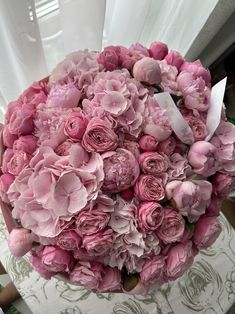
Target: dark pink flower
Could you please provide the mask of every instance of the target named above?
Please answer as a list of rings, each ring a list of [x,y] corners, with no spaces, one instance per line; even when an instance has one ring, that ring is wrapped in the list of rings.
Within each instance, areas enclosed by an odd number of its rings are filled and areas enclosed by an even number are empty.
[[[61,232],[57,237],[56,243],[61,249],[71,251],[79,249],[80,246],[82,241],[81,237],[73,230],[65,230]]]
[[[88,122],[84,115],[80,112],[72,112],[69,116],[65,123],[64,130],[65,134],[71,139],[74,141],[81,141],[86,130],[86,128],[88,124]]]
[[[149,174],[156,175],[161,173],[165,173],[169,166],[169,160],[167,156],[163,154],[160,154],[156,152],[144,152],[146,153],[142,153],[139,157],[139,161],[140,167],[143,173],[145,174]]]
[[[112,229],[110,228],[106,228],[108,229],[103,230],[91,235],[85,235],[83,238],[83,245],[89,254],[94,255],[103,255],[106,251],[110,249],[110,248],[113,244],[114,240],[114,234]]]
[[[150,46],[149,51],[150,56],[156,60],[160,60],[164,59],[164,58],[167,54],[168,53],[168,49],[167,45],[161,42],[159,42],[153,41]]]

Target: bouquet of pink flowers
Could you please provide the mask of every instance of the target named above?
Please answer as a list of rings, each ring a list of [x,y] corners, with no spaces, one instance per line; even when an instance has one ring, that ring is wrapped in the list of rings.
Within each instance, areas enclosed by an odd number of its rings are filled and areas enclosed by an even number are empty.
[[[188,62],[176,51],[169,51],[165,44],[154,41],[148,49],[139,44],[132,45],[129,49],[121,46],[108,46],[101,52],[80,51],[72,53],[56,66],[49,78],[33,83],[17,100],[10,103],[6,115],[6,123],[2,130],[2,143],[0,189],[3,213],[10,230],[9,247],[14,256],[20,257],[30,251],[30,263],[46,279],[59,275],[77,285],[81,285],[96,292],[118,291],[145,294],[151,286],[173,280],[181,276],[192,265],[194,257],[200,250],[209,247],[222,231],[218,219],[221,203],[234,186],[235,164],[235,127],[225,119],[222,106],[224,81],[213,91],[209,71],[203,67],[200,61]]]

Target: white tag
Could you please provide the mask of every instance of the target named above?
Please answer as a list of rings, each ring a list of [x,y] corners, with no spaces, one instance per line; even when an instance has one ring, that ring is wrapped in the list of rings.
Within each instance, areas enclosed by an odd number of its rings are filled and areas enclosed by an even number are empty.
[[[184,119],[182,115],[175,104],[169,92],[166,92],[162,93],[158,93],[154,95],[155,98],[160,107],[164,110],[166,115],[167,115],[169,122],[173,130],[179,139],[183,142],[183,143],[191,145],[194,141],[193,131]]]
[[[223,80],[219,81],[216,85],[212,87],[211,93],[210,106],[207,115],[207,119],[206,126],[207,124],[208,135],[205,140],[208,141],[210,140],[218,126],[221,120],[221,114],[223,105],[223,101],[225,90],[227,78],[226,76]]]

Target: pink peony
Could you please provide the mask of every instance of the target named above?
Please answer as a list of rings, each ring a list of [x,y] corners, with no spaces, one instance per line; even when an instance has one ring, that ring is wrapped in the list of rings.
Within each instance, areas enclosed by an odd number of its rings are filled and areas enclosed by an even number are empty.
[[[144,263],[143,268],[140,274],[141,280],[141,281],[146,282],[151,282],[155,283],[158,282],[162,282],[164,273],[165,271],[165,262],[166,258],[164,256],[158,255],[159,256],[155,256],[149,260],[148,260]]]
[[[134,141],[124,140],[123,144],[123,148],[125,148],[125,149],[130,151],[134,156],[136,159],[137,161],[140,155],[139,145],[138,143]]]
[[[139,166],[137,161],[131,152],[125,149],[118,148],[115,152],[110,152],[103,155],[104,169],[105,179],[104,177],[103,189],[110,192],[115,193],[125,190],[134,185],[139,175]]]
[[[211,80],[211,78],[210,71],[202,66],[202,65],[200,61],[201,60],[197,60],[193,62],[189,62],[185,61],[182,65],[180,69],[182,71],[190,72],[191,73],[195,75],[196,77],[201,78],[204,80],[207,85],[209,85]]]
[[[204,141],[198,141],[191,146],[188,154],[188,158],[189,162],[194,168],[194,172],[198,174],[200,174],[206,177],[213,175],[218,169],[218,156],[216,148],[214,145],[208,142]]]
[[[176,244],[175,246],[171,247],[167,257],[166,264],[166,279],[170,280],[174,280],[180,277],[184,274],[187,269],[189,269],[193,262],[194,257],[193,256],[192,248],[192,244],[189,240],[189,242]]]
[[[88,122],[87,120],[81,112],[72,112],[69,116],[65,123],[64,130],[65,134],[71,139],[74,141],[81,141],[85,132]]]
[[[156,152],[144,152],[146,153],[142,153],[139,157],[139,161],[140,167],[143,173],[145,174],[149,174],[156,175],[161,173],[165,173],[169,166],[169,160],[167,156],[163,154],[160,154]]]
[[[119,46],[108,46],[104,48],[104,49],[99,55],[98,60],[97,58],[98,63],[102,64],[106,70],[111,71],[112,71],[118,68],[120,63],[119,54],[120,54],[120,50]]]
[[[3,129],[3,135],[2,133],[4,147],[5,146],[9,148],[12,148],[15,141],[17,140],[18,136],[14,134],[12,134],[9,130],[9,125],[6,125]]]
[[[165,191],[163,183],[163,181],[161,178],[155,177],[152,175],[140,175],[135,185],[135,192],[137,197],[142,201],[158,201],[162,200],[165,196]]]
[[[187,159],[182,156],[182,155],[178,153],[175,153],[170,156],[170,165],[167,171],[168,177],[169,177],[169,181],[174,180],[182,180],[191,175],[192,174],[192,170],[189,164]]]
[[[195,141],[201,141],[205,139],[207,135],[207,128],[206,126],[201,119],[191,116],[186,116],[185,119],[188,124],[190,127],[192,129]]]
[[[13,150],[14,149],[7,148],[4,152],[2,158],[2,168],[1,168],[3,173],[7,173],[8,171],[8,164],[13,156],[14,155]]]
[[[215,132],[215,133],[222,143],[223,145],[234,144],[235,142],[235,127],[232,123],[223,121],[221,121],[218,127]]]
[[[5,173],[0,176],[0,197],[5,203],[9,203],[9,198],[8,200],[7,192],[9,188],[14,181],[15,177],[12,175],[8,173]]]
[[[151,152],[156,151],[158,145],[158,141],[152,136],[148,135],[145,135],[141,137],[139,141],[139,145],[140,149],[144,152]]]
[[[55,275],[55,273],[51,271],[48,270],[42,262],[41,257],[40,257],[33,253],[30,257],[29,260],[32,266],[40,275],[41,276],[46,279],[50,279],[51,277]]]
[[[31,234],[30,230],[28,230],[23,228],[19,228],[17,229],[13,229],[10,233],[8,239],[8,246],[11,253],[14,257],[22,257],[32,249],[33,238]]]
[[[120,52],[119,56],[120,60],[120,64],[121,68],[125,68],[129,70],[131,70],[133,66],[136,62],[142,58],[143,58],[143,54],[136,50],[132,50],[131,48],[128,49],[124,47],[120,46]]]
[[[145,232],[150,232],[155,230],[160,227],[163,221],[165,215],[165,211],[161,205],[155,202],[142,202],[144,203],[140,203],[140,205],[138,209],[138,223],[140,228]]]
[[[161,80],[161,71],[157,61],[153,59],[148,57],[145,57],[135,63],[133,69],[133,74],[134,78],[141,82],[147,83],[151,85],[159,84]]]
[[[45,103],[45,102],[47,98],[47,91],[44,84],[40,81],[41,82],[35,82],[23,92],[19,98],[20,101],[24,104],[29,104],[34,106],[35,107],[39,105],[41,103]]]
[[[42,254],[42,262],[46,269],[53,272],[68,272],[71,270],[73,262],[73,258],[70,252],[63,250],[60,248],[52,246],[46,246],[43,251]]]
[[[35,109],[33,105],[31,104],[21,104],[12,114],[9,121],[9,131],[11,134],[20,135],[25,135],[30,134],[33,132],[34,126],[34,119]]]
[[[194,236],[193,237],[193,241],[196,245],[199,250],[204,249],[212,245],[218,237],[222,229],[218,220],[216,217],[212,217],[202,216],[197,222],[195,226]]]
[[[77,233],[83,236],[86,235],[91,235],[96,233],[102,230],[107,226],[110,219],[110,214],[105,212],[94,209],[90,211],[85,210],[81,212],[76,218],[76,229]]]
[[[168,64],[165,59],[161,61],[159,61],[159,65],[161,70],[161,76],[162,80],[161,81],[161,85],[163,88],[164,92],[168,92],[176,94],[180,94],[178,89],[177,80],[178,71],[176,67]]]
[[[164,218],[162,223],[159,227],[156,232],[157,235],[165,244],[175,242],[179,242],[181,239],[183,235],[185,228],[185,224],[181,214],[175,211],[171,208],[164,208]]]
[[[175,149],[176,145],[176,141],[174,137],[172,136],[169,137],[169,138],[159,143],[158,148],[157,146],[157,151],[160,153],[162,153],[168,156],[172,155]]]
[[[177,181],[172,181],[166,185],[166,191],[168,199],[174,201],[175,205],[182,215],[188,217],[189,222],[196,222],[202,214],[204,214],[206,209],[210,203],[212,191],[212,186],[210,182],[202,180],[194,181],[183,181],[185,182]]]
[[[48,96],[46,103],[46,107],[50,108],[54,107],[55,108],[73,108],[78,106],[79,101],[81,97],[81,92],[71,83],[63,85],[53,85]]]
[[[61,249],[70,251],[71,250],[75,250],[79,249],[80,245],[82,241],[81,237],[73,230],[64,230],[57,236],[57,240],[56,243]]]
[[[108,229],[103,230],[91,235],[87,235],[83,236],[83,245],[89,254],[94,255],[102,255],[108,250],[109,250],[113,243],[114,239],[114,234],[112,229],[110,228],[106,228]]]
[[[146,47],[139,43],[134,43],[136,44],[132,44],[130,47],[130,50],[138,52],[142,55],[146,57],[149,57],[150,56],[149,53],[148,49]]]
[[[102,275],[103,275],[98,287],[97,291],[102,293],[105,292],[116,291],[121,289],[121,272],[117,268],[105,267]]]
[[[213,193],[218,197],[222,199],[225,199],[234,188],[235,186],[235,177],[232,176],[228,174],[224,173],[217,172],[213,177],[211,182],[212,184],[213,189]]]
[[[31,135],[27,135],[25,136],[21,136],[14,142],[13,149],[14,152],[19,151],[21,151],[30,155],[32,155],[35,150],[36,150],[37,146],[37,139],[35,136]]]
[[[181,67],[184,62],[184,59],[179,52],[173,50],[169,52],[165,57],[165,59],[168,64],[176,67],[178,71],[179,71]]]
[[[168,51],[167,45],[161,42],[155,42],[157,41],[153,42],[152,42],[150,46],[149,51],[150,56],[156,60],[162,60],[167,55]]]
[[[114,149],[116,148],[117,144],[118,137],[106,123],[100,119],[96,118],[94,118],[89,121],[87,128],[83,137],[83,141],[82,143],[85,149],[89,152],[95,151],[98,152],[103,152]]]
[[[30,161],[31,157],[30,155],[22,151],[16,151],[10,160],[7,165],[8,172],[13,175],[16,176],[26,167],[27,167]]]

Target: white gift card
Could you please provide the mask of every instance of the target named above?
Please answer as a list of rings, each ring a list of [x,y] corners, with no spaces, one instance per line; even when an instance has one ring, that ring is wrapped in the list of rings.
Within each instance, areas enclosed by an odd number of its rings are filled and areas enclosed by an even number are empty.
[[[223,101],[225,90],[227,78],[226,76],[223,80],[219,81],[216,85],[212,87],[211,94],[210,105],[207,116],[207,120],[206,125],[207,125],[208,135],[206,139],[204,140],[208,141],[210,140],[218,126],[221,120],[221,114],[223,105]]]
[[[163,109],[168,118],[170,124],[173,130],[179,139],[184,143],[189,145],[193,143],[194,142],[194,138],[192,130],[185,120],[177,107],[174,102],[169,92],[165,92],[161,93],[158,93],[154,95],[155,98],[161,109]]]

